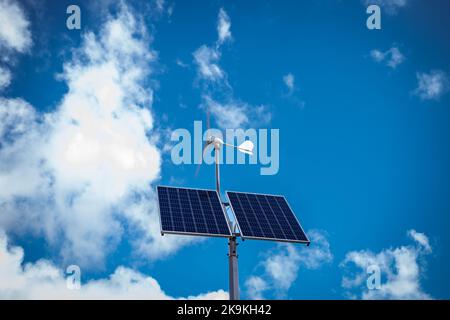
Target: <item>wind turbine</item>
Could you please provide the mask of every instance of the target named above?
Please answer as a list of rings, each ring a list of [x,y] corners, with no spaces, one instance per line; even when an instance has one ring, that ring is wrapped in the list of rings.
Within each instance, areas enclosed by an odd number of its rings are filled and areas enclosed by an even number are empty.
[[[237,241],[236,237],[240,235],[239,231],[237,229],[237,223],[231,221],[226,213],[226,218],[232,231],[232,235],[229,239],[228,246],[229,244],[229,251],[228,255],[229,261],[229,276],[230,300],[239,300],[238,262],[237,251]],[[202,162],[206,150],[211,144],[214,148],[215,160],[215,168],[216,188],[219,198],[222,199],[220,188],[220,172],[219,168],[220,162],[220,149],[224,146],[232,147],[246,154],[253,155],[253,151],[254,145],[252,141],[246,140],[238,146],[231,144],[225,143],[221,138],[210,135],[207,139],[202,151]],[[207,110],[207,129],[209,132],[210,126],[210,119],[209,110]],[[222,205],[225,211],[227,204],[221,200]],[[201,163],[197,166],[196,175],[197,176]]]
[[[211,145],[214,147],[216,176],[216,190],[218,191],[219,197],[221,197],[220,190],[220,181],[219,160],[220,150],[222,146],[226,146],[234,148],[241,152],[246,154],[253,155],[254,146],[253,142],[249,140],[245,140],[244,142],[237,146],[232,144],[225,143],[221,138],[210,135],[207,139],[203,148],[202,153],[202,163],[206,149]],[[207,110],[207,132],[210,128],[210,117],[209,110]],[[195,175],[197,176],[200,168],[201,162],[197,167],[196,173]]]

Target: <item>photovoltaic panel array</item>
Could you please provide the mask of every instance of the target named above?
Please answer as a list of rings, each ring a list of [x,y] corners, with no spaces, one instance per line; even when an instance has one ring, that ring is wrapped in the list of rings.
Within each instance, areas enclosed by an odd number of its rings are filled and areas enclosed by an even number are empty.
[[[207,190],[180,188],[162,186],[158,186],[157,189],[161,229],[161,234],[168,233],[229,237],[231,234],[221,202],[215,190]]]
[[[241,233],[242,238],[282,241],[293,242],[310,243],[300,224],[286,200],[283,196],[279,196],[259,194],[235,192],[226,192],[232,209],[234,213]]]

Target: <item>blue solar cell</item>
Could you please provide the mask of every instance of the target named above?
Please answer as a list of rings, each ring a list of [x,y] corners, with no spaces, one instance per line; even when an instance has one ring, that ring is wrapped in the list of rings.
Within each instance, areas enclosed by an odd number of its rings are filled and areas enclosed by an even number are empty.
[[[279,196],[237,192],[226,192],[232,209],[238,223],[242,238],[259,239],[281,241],[309,243],[308,239],[300,224],[283,196]]]
[[[217,192],[213,190],[207,190],[193,189],[158,186],[157,189],[161,227],[161,233],[174,233],[196,235],[220,236],[229,237],[231,234],[226,217],[219,198]]]

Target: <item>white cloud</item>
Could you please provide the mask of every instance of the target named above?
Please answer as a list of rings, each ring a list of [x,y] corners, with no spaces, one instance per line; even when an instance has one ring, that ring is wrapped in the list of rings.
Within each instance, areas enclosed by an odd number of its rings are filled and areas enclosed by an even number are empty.
[[[283,76],[283,81],[286,86],[289,90],[291,93],[294,90],[295,86],[295,78],[293,74],[291,73],[289,73]]]
[[[447,76],[444,71],[436,70],[428,73],[417,73],[416,75],[418,83],[415,91],[413,92],[417,95],[423,100],[438,100],[439,98],[450,90],[450,83]]]
[[[21,52],[21,53],[27,51],[32,45],[31,33],[29,29],[30,24],[24,12],[15,0],[0,0],[0,61],[7,63],[11,63],[11,56],[14,51]],[[10,85],[12,77],[11,72],[7,67],[0,66],[0,91],[1,91]]]
[[[200,294],[195,296],[189,296],[186,298],[176,298],[179,299],[198,300],[229,300],[229,296],[227,292],[221,289],[218,290]]]
[[[268,289],[268,285],[267,282],[260,277],[258,276],[251,276],[245,281],[245,285],[247,292],[247,296],[249,299],[253,299],[258,300],[264,299],[263,293]]]
[[[394,15],[398,12],[398,10],[406,6],[408,1],[406,0],[362,0],[366,7],[370,5],[379,5],[385,12],[389,14]]]
[[[400,64],[405,60],[403,59],[405,59],[403,55],[397,47],[392,47],[390,50],[390,58],[387,62],[387,65],[392,68],[394,69]]]
[[[311,230],[307,233],[311,243],[309,247],[301,247],[301,250],[299,250],[299,254],[300,264],[304,265],[307,269],[311,269],[311,270],[320,268],[324,263],[329,263],[333,260],[333,256],[331,252],[329,240],[326,237],[326,233],[318,230]]]
[[[231,25],[231,20],[223,8],[221,8],[218,15],[217,26],[218,39],[215,48],[204,45],[201,46],[193,53],[194,61],[197,66],[198,78],[207,82],[210,81],[214,82],[221,81],[226,81],[225,77],[225,73],[220,66],[219,63],[221,56],[220,45],[231,39],[231,33],[230,29]]]
[[[427,252],[431,252],[432,250],[431,246],[430,246],[428,237],[423,233],[420,233],[413,229],[412,229],[408,231],[408,236],[415,241],[421,246],[422,246],[425,251]]]
[[[290,72],[288,73],[282,77],[283,82],[286,87],[287,91],[286,93],[283,93],[283,97],[287,99],[290,102],[294,104],[298,107],[302,109],[305,107],[305,101],[298,96],[300,95],[297,94],[299,90],[296,86],[296,80],[295,76],[291,73]]]
[[[248,107],[244,104],[239,105],[233,102],[226,104],[221,104],[206,96],[204,98],[206,107],[210,112],[213,117],[216,121],[219,127],[224,129],[229,128],[240,128],[246,125],[249,121],[248,116]]]
[[[421,261],[425,255],[431,252],[428,239],[425,234],[411,230],[407,233],[416,243],[412,246],[403,246],[396,248],[385,249],[378,253],[374,253],[368,250],[354,251],[347,253],[345,258],[341,265],[349,275],[343,277],[342,282],[343,287],[349,290],[355,289],[362,291],[355,296],[364,299],[431,299],[430,295],[424,292],[420,284],[420,280],[423,274],[424,267]],[[383,280],[379,289],[369,290],[366,285],[368,267],[374,265],[378,266],[385,281]],[[351,266],[357,267],[356,271],[352,272]]]
[[[266,258],[262,261],[260,265],[263,269],[263,273],[258,276],[252,276],[247,279],[246,283],[246,291],[249,298],[262,299],[263,293],[269,290],[275,290],[276,295],[283,298],[296,280],[300,266],[312,270],[320,268],[324,264],[329,263],[334,259],[330,249],[330,245],[323,232],[312,230],[307,233],[311,241],[311,245],[308,247],[290,244],[280,244],[273,250],[269,252]]]
[[[160,176],[161,155],[153,139],[152,88],[144,85],[151,74],[151,65],[157,56],[149,47],[149,38],[142,20],[136,19],[126,7],[122,7],[117,16],[109,18],[98,34],[88,32],[84,34],[81,48],[75,52],[72,60],[64,64],[64,71],[59,78],[67,83],[68,91],[55,111],[47,114],[37,114],[32,107],[21,100],[0,99],[0,115],[2,119],[2,128],[0,162],[0,226],[8,232],[33,232],[46,238],[52,248],[58,249],[65,261],[87,267],[101,267],[107,254],[113,250],[126,232],[137,253],[156,259],[171,253],[192,240],[187,238],[163,237],[159,233],[155,194],[151,186]]]
[[[33,128],[36,118],[36,114],[32,106],[23,100],[21,99],[7,99],[0,97],[0,142],[5,143],[7,139],[10,140],[14,140],[18,137],[26,133],[31,128]],[[0,191],[0,195],[6,191]]]
[[[224,73],[218,64],[220,57],[220,52],[205,45],[203,45],[195,51],[193,55],[198,68],[198,74],[201,79],[212,81],[216,81],[221,79],[224,77]]]
[[[165,6],[165,1],[163,0],[157,0],[155,1],[155,5],[157,9],[157,10],[162,11],[164,10]]]
[[[180,67],[184,68],[188,68],[189,66],[188,64],[184,63],[181,59],[177,58],[175,61],[176,64]]]
[[[11,81],[11,74],[9,70],[5,68],[0,66],[0,91],[5,88],[8,87]]]
[[[167,1],[163,0],[155,0],[152,2],[153,8],[152,6],[152,11],[154,11],[160,15],[167,15],[169,23],[170,23],[170,18],[172,15],[175,7],[175,3],[174,2],[168,3]]]
[[[0,299],[175,299],[162,290],[158,282],[153,278],[132,269],[120,266],[108,277],[86,282],[78,290],[68,289],[67,280],[63,271],[47,260],[40,260],[34,263],[23,264],[24,249],[17,247],[8,247],[7,239],[4,233],[0,232]],[[228,293],[222,290],[218,290],[201,294],[197,296],[189,296],[188,299],[228,299]],[[185,299],[181,297],[177,299]]]
[[[263,105],[259,106],[253,106],[234,99],[230,99],[225,102],[219,102],[214,100],[209,96],[205,95],[203,98],[204,102],[203,107],[209,111],[219,127],[223,129],[243,128],[250,124],[255,125],[268,123],[271,119],[271,115],[266,106]]]
[[[32,45],[31,33],[29,29],[30,23],[21,8],[16,1],[8,0],[0,0],[0,48],[3,47],[21,52],[25,51]]]
[[[228,15],[222,7],[219,12],[217,25],[218,39],[219,44],[221,44],[228,40],[231,40],[232,37],[230,29],[231,27],[231,23],[230,19]]]
[[[173,3],[167,7],[167,14],[169,18],[171,17],[174,11],[175,7],[175,3]]]
[[[216,123],[221,129],[236,128],[242,128],[248,125],[256,125],[268,123],[271,119],[271,114],[266,106],[262,105],[256,106],[243,102],[233,97],[233,91],[228,82],[226,73],[219,64],[221,56],[221,44],[227,40],[231,39],[231,34],[230,30],[231,22],[230,18],[224,10],[220,8],[217,25],[218,39],[214,47],[210,47],[206,45],[200,46],[193,54],[195,63],[197,67],[197,78],[201,82],[203,91],[203,102],[201,106],[204,109],[208,109]]]
[[[388,51],[383,52],[377,49],[375,49],[370,52],[370,55],[374,61],[380,63],[384,61],[387,66],[393,69],[394,69],[399,65],[403,63],[405,59],[404,55],[401,53],[398,47],[394,46],[387,50]]]
[[[264,266],[266,274],[271,278],[275,286],[283,291],[287,291],[295,280],[296,279],[300,261],[300,256],[295,246],[291,244],[284,244],[278,246],[278,250],[273,254],[268,257],[264,262]]]
[[[379,50],[377,49],[375,49],[371,51],[370,54],[374,61],[379,62],[383,61],[385,57],[385,54]]]

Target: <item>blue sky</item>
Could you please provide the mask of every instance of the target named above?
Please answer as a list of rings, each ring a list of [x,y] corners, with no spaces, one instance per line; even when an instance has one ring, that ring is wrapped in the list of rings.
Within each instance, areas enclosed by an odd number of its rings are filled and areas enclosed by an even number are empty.
[[[225,298],[228,284],[226,239],[160,237],[154,190],[157,184],[214,189],[213,166],[203,166],[196,178],[194,164],[175,165],[172,161],[170,134],[179,127],[192,131],[194,121],[205,120],[208,108],[213,127],[224,129],[231,118],[238,128],[280,129],[279,172],[274,175],[260,175],[260,165],[222,165],[222,189],[285,195],[312,241],[311,247],[248,240],[239,244],[240,285],[242,298],[333,299],[362,298],[385,299],[425,298],[448,299],[450,256],[448,252],[450,157],[449,139],[450,43],[448,39],[450,4],[446,1],[380,0],[382,30],[367,30],[366,1],[161,1],[148,2],[78,1],[81,12],[81,30],[66,29],[66,9],[73,1],[0,0],[0,121],[0,284],[0,298],[56,297],[167,298],[178,297]],[[64,273],[68,265],[80,265],[82,289],[67,290]],[[381,269],[381,288],[372,291],[366,287],[367,267],[374,265]]]

